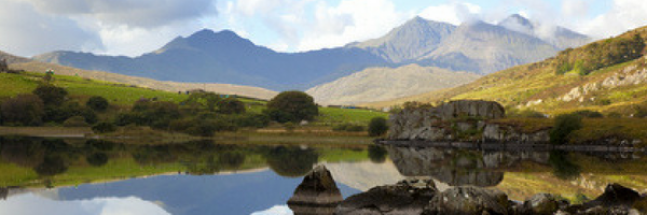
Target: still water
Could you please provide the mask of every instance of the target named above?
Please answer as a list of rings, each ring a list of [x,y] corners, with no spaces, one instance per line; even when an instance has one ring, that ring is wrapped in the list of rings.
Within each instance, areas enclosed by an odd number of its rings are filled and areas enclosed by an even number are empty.
[[[511,199],[521,200],[540,192],[554,193],[575,202],[594,198],[602,192],[607,183],[616,182],[642,192],[647,192],[646,158],[641,153],[618,154],[608,153],[588,154],[553,151],[491,151],[425,147],[381,147],[357,144],[317,146],[266,144],[221,144],[209,141],[200,141],[178,144],[161,145],[129,144],[92,140],[74,140],[1,137],[0,142],[0,214],[179,214],[256,214],[293,214],[286,203],[307,172],[316,164],[324,164],[331,172],[344,198],[380,185],[393,184],[405,178],[431,178],[441,190],[452,186],[471,185],[496,188],[508,193]]]

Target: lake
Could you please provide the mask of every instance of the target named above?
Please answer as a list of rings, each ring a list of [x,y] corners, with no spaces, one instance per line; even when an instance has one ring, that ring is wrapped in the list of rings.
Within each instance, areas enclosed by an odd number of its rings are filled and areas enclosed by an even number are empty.
[[[544,192],[556,194],[573,202],[582,202],[600,195],[608,183],[619,183],[643,193],[647,191],[646,159],[643,153],[579,153],[559,151],[526,151],[484,150],[429,147],[411,147],[379,146],[363,144],[247,144],[244,140],[226,144],[216,141],[197,141],[185,143],[160,145],[126,144],[98,140],[62,139],[46,139],[19,137],[0,137],[0,214],[193,214],[282,214],[293,214],[286,203],[304,177],[316,164],[323,164],[330,170],[344,198],[381,185],[393,184],[408,178],[433,179],[440,191],[453,186],[469,185],[496,188],[508,193],[511,199],[521,201],[537,193]]]

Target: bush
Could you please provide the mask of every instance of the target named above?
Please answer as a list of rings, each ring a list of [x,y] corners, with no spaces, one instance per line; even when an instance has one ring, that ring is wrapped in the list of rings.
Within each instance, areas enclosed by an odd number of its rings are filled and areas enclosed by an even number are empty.
[[[33,91],[33,95],[34,94],[41,98],[44,104],[47,105],[61,105],[64,101],[68,93],[64,88],[53,86],[55,85],[47,84],[42,84],[44,85],[40,85]]]
[[[63,124],[64,127],[87,127],[88,125],[85,118],[81,116],[73,116],[64,121]]]
[[[102,122],[92,126],[92,130],[96,133],[106,133],[113,132],[117,130],[117,127],[112,123],[106,122]]]
[[[42,119],[46,122],[51,122],[62,123],[69,118],[75,116],[81,116],[85,118],[86,123],[93,124],[97,122],[97,115],[90,109],[82,106],[77,102],[66,102],[59,106],[50,105],[45,107],[45,115]]]
[[[100,96],[93,96],[86,102],[86,106],[96,111],[105,111],[108,107],[109,105],[108,100]]]
[[[373,118],[372,118],[369,124],[368,130],[369,136],[373,136],[372,137],[384,135],[387,132],[388,128],[387,122],[385,118],[381,117],[375,117]]]
[[[287,91],[279,94],[268,102],[266,112],[272,120],[282,123],[290,121],[293,122],[298,122],[304,120],[311,120],[318,115],[318,108],[311,96],[303,92],[297,91]]]
[[[227,114],[240,114],[245,113],[245,104],[242,102],[236,99],[230,98],[226,99],[225,99],[218,102],[218,113]]]
[[[574,131],[578,130],[582,128],[582,117],[574,112],[570,114],[566,114],[558,115],[554,120],[554,125],[550,132],[550,139],[551,143],[556,144],[562,144],[567,143],[567,138],[570,133]]]
[[[98,153],[94,153],[86,157],[86,161],[91,165],[97,167],[99,167],[105,165],[108,161],[108,155],[104,153],[100,152],[96,152]]]
[[[32,94],[22,94],[15,97],[9,99],[3,102],[1,106],[2,115],[4,123],[14,123],[18,125],[22,125],[35,126],[42,124],[42,119],[45,114],[43,101],[37,96]]]
[[[243,114],[245,115],[240,115],[235,117],[234,120],[236,126],[240,127],[261,128],[268,126],[270,122],[270,117],[264,114]]]

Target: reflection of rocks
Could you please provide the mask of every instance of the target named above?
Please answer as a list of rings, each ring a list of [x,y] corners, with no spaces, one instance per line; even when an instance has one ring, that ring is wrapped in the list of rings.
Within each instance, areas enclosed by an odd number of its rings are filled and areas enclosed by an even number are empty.
[[[0,190],[0,199],[5,200],[6,200],[9,193],[9,189],[6,187],[1,187]]]
[[[422,214],[423,210],[437,191],[432,181],[402,181],[395,185],[380,186],[373,188],[366,192],[352,196],[343,201],[337,208],[335,214],[342,215],[366,215],[399,214]]]
[[[343,198],[330,173],[324,166],[321,165],[316,167],[304,177],[303,181],[296,189],[292,197],[288,201],[288,206],[292,209],[295,214],[332,214],[336,205],[343,200]]]
[[[454,186],[468,185],[483,186],[495,186],[503,180],[503,172],[500,170],[519,164],[523,159],[546,164],[549,156],[547,152],[486,152],[471,150],[463,150],[448,148],[439,148],[429,147],[425,148],[388,146],[387,149],[391,158],[401,174],[407,176],[430,176],[444,183]]]

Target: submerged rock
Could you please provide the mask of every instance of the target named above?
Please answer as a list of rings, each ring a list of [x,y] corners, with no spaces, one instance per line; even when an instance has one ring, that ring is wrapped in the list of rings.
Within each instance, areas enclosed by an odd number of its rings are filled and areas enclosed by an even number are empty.
[[[380,215],[413,214],[422,214],[425,207],[437,191],[433,181],[420,181],[415,180],[411,181],[402,181],[395,185],[380,186],[373,188],[366,192],[351,196],[341,203],[337,208],[335,214],[340,215]]]
[[[293,196],[289,199],[287,203],[289,207],[294,213],[295,215],[304,214],[333,214],[335,208],[343,199],[341,193],[328,169],[325,166],[321,165],[316,167],[304,177],[303,182],[295,189]]]

